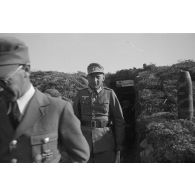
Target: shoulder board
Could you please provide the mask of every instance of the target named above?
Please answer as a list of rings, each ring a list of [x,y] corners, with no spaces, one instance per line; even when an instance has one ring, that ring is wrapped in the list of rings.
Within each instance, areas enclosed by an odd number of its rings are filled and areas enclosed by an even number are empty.
[[[112,91],[112,89],[107,87],[102,87],[106,90],[108,90]]]

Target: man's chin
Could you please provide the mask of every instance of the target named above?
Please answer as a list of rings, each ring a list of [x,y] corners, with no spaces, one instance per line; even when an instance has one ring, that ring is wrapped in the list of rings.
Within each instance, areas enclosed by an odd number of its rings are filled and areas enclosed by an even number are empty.
[[[101,87],[99,86],[92,86],[90,87],[94,90],[97,90]]]

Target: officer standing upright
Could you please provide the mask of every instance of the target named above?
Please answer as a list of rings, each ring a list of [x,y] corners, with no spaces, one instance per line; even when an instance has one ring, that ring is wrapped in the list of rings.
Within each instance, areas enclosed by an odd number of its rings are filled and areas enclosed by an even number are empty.
[[[60,162],[61,155],[60,152],[60,146],[63,146],[71,159],[71,162],[87,162],[89,158],[89,147],[87,142],[81,131],[80,122],[74,114],[72,106],[69,102],[60,99],[45,95],[33,86],[30,80],[30,62],[28,52],[28,47],[21,41],[15,38],[10,38],[4,37],[0,39],[0,84],[1,88],[0,99],[0,162],[27,163],[36,162],[43,163]]]
[[[87,162],[103,163],[120,162],[120,152],[123,148],[124,134],[124,120],[122,110],[119,102],[113,90],[103,86],[103,82],[105,78],[104,72],[104,68],[100,64],[96,63],[91,63],[87,69],[88,73],[87,77],[89,86],[79,91],[74,101],[73,107],[76,115],[80,119],[81,123],[81,128],[83,133],[87,140],[90,147],[90,160]]]

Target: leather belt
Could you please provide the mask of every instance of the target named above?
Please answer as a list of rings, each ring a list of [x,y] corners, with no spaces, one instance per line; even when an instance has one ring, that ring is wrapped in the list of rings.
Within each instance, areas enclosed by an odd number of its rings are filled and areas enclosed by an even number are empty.
[[[81,125],[93,128],[99,128],[110,127],[110,125],[109,121],[102,121],[96,120],[93,120],[89,121],[81,121]]]

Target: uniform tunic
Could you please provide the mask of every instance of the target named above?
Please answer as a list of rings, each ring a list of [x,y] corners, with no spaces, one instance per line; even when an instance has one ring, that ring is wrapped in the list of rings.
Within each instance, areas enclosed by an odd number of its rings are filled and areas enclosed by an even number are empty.
[[[81,121],[82,131],[86,138],[89,144],[91,152],[91,155],[104,152],[112,151],[121,150],[123,146],[124,134],[124,120],[122,110],[119,102],[113,90],[106,87],[103,87],[96,91],[92,91],[89,87],[83,89],[79,91],[74,101],[73,107],[76,115]]]
[[[9,118],[7,114],[7,107],[4,100],[0,98],[0,162],[17,162],[21,163],[40,162],[59,162],[61,157],[60,152],[61,146],[64,147],[71,158],[73,162],[87,162],[89,158],[89,148],[88,144],[86,140],[82,134],[80,127],[80,122],[74,114],[71,104],[65,101],[50,97],[37,90],[36,91],[29,103],[24,114],[24,116],[21,120],[17,128],[15,130],[10,122]]]

